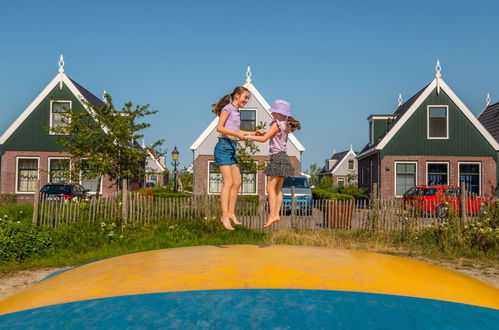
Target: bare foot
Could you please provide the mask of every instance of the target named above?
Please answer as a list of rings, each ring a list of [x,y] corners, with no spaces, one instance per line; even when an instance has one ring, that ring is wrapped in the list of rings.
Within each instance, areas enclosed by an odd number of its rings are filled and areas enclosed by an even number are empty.
[[[229,219],[236,225],[241,225],[243,224],[239,221],[238,220],[236,216],[234,215],[236,214],[231,214],[233,215],[229,215]]]
[[[224,220],[222,217],[221,219],[220,219],[222,223],[225,228],[226,229],[230,231],[232,231],[236,229],[234,228],[233,228],[230,222],[230,218],[229,220],[228,218]]]
[[[273,223],[281,221],[280,220],[280,218],[278,217],[274,218],[269,218],[265,224],[264,224],[263,228],[267,228],[271,226]]]

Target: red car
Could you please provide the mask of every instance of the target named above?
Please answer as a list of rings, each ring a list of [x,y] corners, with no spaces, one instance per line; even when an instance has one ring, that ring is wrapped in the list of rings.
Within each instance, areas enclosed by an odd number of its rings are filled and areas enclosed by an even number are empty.
[[[449,211],[459,213],[461,206],[460,200],[461,192],[461,187],[445,186],[415,186],[408,190],[403,196],[404,207],[413,207],[427,214],[433,214],[438,217],[446,217]],[[466,209],[468,215],[477,215],[480,213],[481,209],[484,204],[491,204],[490,199],[468,195],[466,199]]]

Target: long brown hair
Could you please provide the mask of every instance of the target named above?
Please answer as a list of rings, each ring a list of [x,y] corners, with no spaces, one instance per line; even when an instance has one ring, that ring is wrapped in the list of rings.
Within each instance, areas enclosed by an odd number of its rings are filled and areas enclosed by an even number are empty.
[[[301,129],[301,125],[299,121],[290,116],[288,116],[286,122],[286,133],[295,132],[293,131]]]
[[[212,112],[218,116],[220,116],[221,111],[223,107],[230,103],[233,98],[234,100],[234,98],[236,94],[240,95],[246,92],[250,93],[248,89],[242,86],[237,86],[233,91],[231,94],[228,94],[219,99],[216,103],[212,104],[213,110],[212,108]]]

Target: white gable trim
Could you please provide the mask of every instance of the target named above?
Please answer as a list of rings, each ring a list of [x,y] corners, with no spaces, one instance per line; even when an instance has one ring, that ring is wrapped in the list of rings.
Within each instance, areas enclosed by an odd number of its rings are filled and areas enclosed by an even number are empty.
[[[0,144],[4,144],[7,140],[19,127],[35,109],[61,81],[62,81],[81,103],[81,100],[86,101],[86,99],[81,94],[69,78],[65,73],[58,73],[52,80],[32,102],[22,113],[10,126],[2,135],[0,138]],[[94,117],[95,117],[93,110],[88,107],[84,101],[82,103],[85,109]],[[107,127],[102,127],[107,134],[108,130]]]
[[[331,174],[335,174],[334,173],[348,157],[350,154],[354,154],[353,155],[355,159],[356,157],[355,151],[354,153],[353,150],[348,150],[350,151],[346,154],[345,155],[339,162],[335,167],[333,171],[332,170]]]
[[[34,110],[45,98],[54,88],[59,82],[60,78],[60,74],[57,74],[52,80],[21,114],[9,127],[2,135],[0,138],[0,144],[4,144],[7,140],[27,118]]]
[[[270,111],[269,112],[270,106],[268,103],[254,86],[252,83],[245,82],[244,87],[248,88],[253,95],[257,100],[264,108],[271,117],[272,117]],[[306,150],[303,146],[293,134],[294,133],[289,133],[288,136],[290,142],[297,148],[299,152],[303,152]]]
[[[213,120],[210,124],[202,133],[190,147],[190,150],[195,150],[199,148],[199,147],[202,143],[217,126],[218,122],[218,117],[217,117],[213,119]]]
[[[149,155],[155,162],[158,167],[161,171],[167,171],[166,167],[162,165],[158,158],[157,158],[155,154],[154,154],[146,147],[144,148]]]
[[[217,126],[218,122],[218,117],[216,117],[210,124],[195,141],[190,147],[190,150],[196,150]],[[264,108],[271,117],[271,113],[269,112],[270,106],[268,103],[259,92],[252,84],[247,82],[244,86],[249,89],[251,93],[256,99]],[[299,152],[303,152],[306,150],[303,146],[291,132],[288,136],[291,143],[297,148]]]
[[[439,80],[440,89],[442,89],[477,129],[495,150],[499,150],[499,144],[483,126],[466,106],[445,82],[441,77]],[[436,77],[421,94],[418,98],[396,123],[394,126],[375,148],[375,150],[382,150],[389,142],[393,137],[403,126],[436,87]]]

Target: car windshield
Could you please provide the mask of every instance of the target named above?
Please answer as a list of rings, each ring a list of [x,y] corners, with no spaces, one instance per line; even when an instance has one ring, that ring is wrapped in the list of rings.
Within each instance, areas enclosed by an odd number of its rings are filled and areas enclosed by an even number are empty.
[[[46,194],[69,194],[71,193],[71,189],[69,186],[61,185],[49,185],[45,186],[41,189],[41,193]]]
[[[285,188],[289,188],[293,186],[296,188],[310,188],[309,184],[307,179],[303,177],[289,177],[284,179],[283,186]]]

